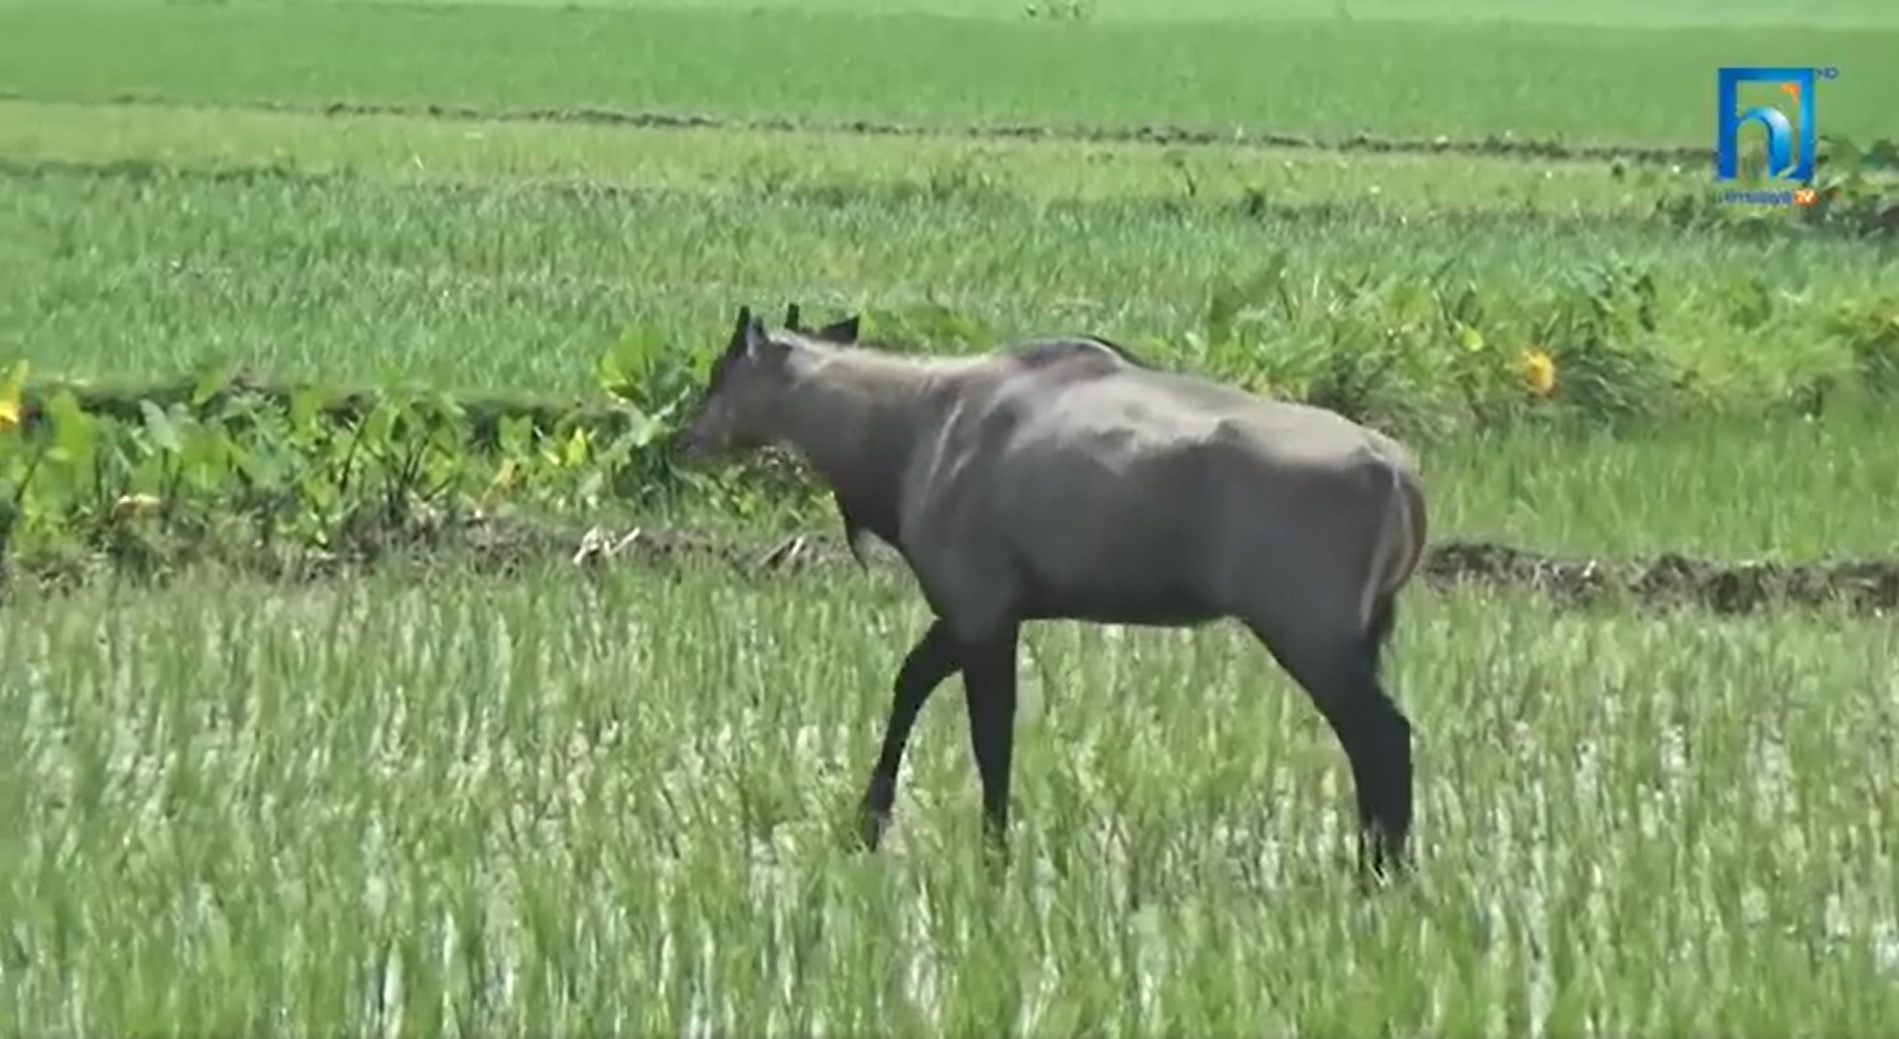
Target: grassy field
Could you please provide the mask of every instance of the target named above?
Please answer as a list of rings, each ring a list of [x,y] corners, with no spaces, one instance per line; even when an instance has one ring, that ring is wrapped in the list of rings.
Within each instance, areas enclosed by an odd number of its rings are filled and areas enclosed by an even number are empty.
[[[1236,630],[1175,634],[1050,625],[1029,632],[1016,768],[1017,866],[998,892],[976,867],[977,800],[957,682],[943,689],[913,739],[889,854],[862,859],[837,840],[874,754],[894,668],[926,617],[906,577],[833,571],[751,583],[718,568],[616,568],[589,582],[562,564],[486,576],[419,560],[309,585],[204,570],[153,590],[109,585],[0,603],[0,917],[0,1030],[9,1035],[158,1033],[647,1034],[1872,1034],[1899,1009],[1899,864],[1890,845],[1896,637],[1889,619],[1790,607],[1740,619],[1612,605],[1579,612],[1529,592],[1413,590],[1402,608],[1390,684],[1418,727],[1421,876],[1369,903],[1347,884],[1345,762],[1303,694]],[[1886,3],[1533,5],[1107,0],[1063,25],[990,0],[524,3],[0,1],[0,369],[23,357],[36,377],[154,378],[221,362],[284,378],[600,397],[596,364],[639,328],[676,353],[711,347],[738,305],[868,311],[874,327],[935,303],[995,336],[1093,330],[1183,367],[1239,368],[1397,335],[1435,357],[1467,345],[1420,330],[1404,300],[1467,291],[1508,351],[1547,342],[1546,307],[1607,270],[1648,276],[1642,323],[1614,334],[1682,369],[1721,408],[1623,428],[1456,431],[1424,449],[1434,534],[1613,559],[1677,552],[1718,560],[1898,557],[1890,509],[1899,474],[1876,350],[1899,352],[1899,256],[1890,239],[1800,226],[1786,212],[1688,222],[1668,203],[1709,187],[1715,65],[1824,64],[1819,129],[1864,143],[1897,136],[1899,18]],[[1249,310],[1247,338],[1208,344],[1217,288],[1279,263],[1285,297]],[[1767,407],[1836,383],[1873,392],[1874,407]],[[667,513],[729,532],[768,519]]]
[[[924,621],[900,582],[858,578],[743,590],[717,574],[613,577],[594,591],[557,572],[501,583],[388,581],[294,593],[217,583],[132,602],[89,595],[0,626],[9,715],[6,756],[9,1033],[287,1030],[679,1033],[703,1029],[773,1033],[1207,1033],[1374,1030],[1386,1022],[1444,1035],[1666,1031],[1868,1034],[1894,1011],[1896,866],[1876,806],[1891,802],[1891,700],[1892,625],[1806,616],[1734,623],[1550,614],[1537,600],[1420,599],[1391,678],[1420,723],[1428,879],[1376,908],[1357,904],[1342,881],[1344,780],[1324,725],[1245,638],[1054,629],[1035,635],[1022,715],[1020,869],[994,894],[973,864],[974,796],[956,696],[944,695],[919,728],[889,860],[855,860],[836,843],[875,737],[896,645]]]
[[[811,304],[893,306],[930,300],[982,314],[1003,335],[1083,321],[1125,336],[1178,340],[1197,321],[1209,278],[1253,270],[1282,248],[1312,273],[1363,268],[1399,278],[1461,263],[1497,298],[1522,296],[1585,261],[1635,264],[1660,280],[1658,346],[1772,390],[1839,357],[1824,319],[1895,284],[1895,253],[1846,241],[1684,234],[1646,216],[1665,187],[1706,183],[1705,165],[1615,175],[1607,163],[1216,147],[673,129],[320,112],[329,103],[681,112],[813,122],[884,118],[928,127],[1008,119],[1096,128],[1142,122],[1338,135],[1351,131],[1461,139],[1485,133],[1707,147],[1715,63],[1816,60],[1841,68],[1821,102],[1828,132],[1869,135],[1891,130],[1883,99],[1899,92],[1885,61],[1850,59],[1899,47],[1899,28],[1815,36],[1711,27],[1679,39],[1660,31],[1519,26],[1254,19],[1238,26],[1083,26],[1079,35],[1001,19],[952,19],[937,25],[813,12],[300,4],[112,5],[61,4],[0,6],[0,115],[0,173],[12,202],[0,215],[0,278],[21,288],[0,298],[0,325],[36,363],[79,372],[140,371],[188,359],[242,359],[280,372],[336,378],[397,373],[460,386],[502,383],[572,389],[628,320],[645,320],[691,338],[741,298],[798,296]],[[1450,62],[1415,37],[1437,31],[1485,56]],[[1152,79],[1127,77],[1127,68],[1174,70]],[[306,111],[233,110],[266,102]]]
[[[932,301],[982,315],[1003,334],[1027,334],[1078,321],[1128,337],[1177,341],[1200,320],[1210,278],[1254,272],[1281,249],[1296,257],[1298,279],[1341,270],[1415,279],[1447,265],[1466,272],[1500,306],[1547,286],[1584,262],[1632,264],[1658,281],[1656,344],[1671,355],[1766,386],[1824,365],[1844,347],[1822,327],[1835,307],[1875,297],[1899,280],[1899,253],[1839,239],[1683,233],[1646,216],[1656,189],[1595,164],[1078,144],[992,144],[817,134],[602,128],[183,110],[146,110],[0,102],[10,207],[0,217],[0,276],[19,287],[0,301],[0,320],[38,365],[106,375],[173,366],[183,359],[244,360],[276,371],[337,379],[399,373],[461,387],[506,384],[576,390],[628,321],[651,321],[682,339],[700,339],[741,299],[801,299],[813,306],[900,306]]]
[[[1147,123],[1340,134],[1355,131],[1422,136],[1498,134],[1625,143],[1697,143],[1710,140],[1715,65],[1810,64],[1840,68],[1821,102],[1830,131],[1857,136],[1892,131],[1889,101],[1899,80],[1888,59],[1899,39],[1899,17],[1884,9],[1875,27],[1702,25],[1674,28],[1277,18],[1042,26],[1017,19],[948,18],[913,12],[872,18],[785,8],[759,10],[280,3],[130,5],[101,18],[84,2],[0,7],[0,88],[29,96],[102,100],[125,95],[211,103],[379,101],[525,108],[586,106],[825,120],[873,119],[946,125],[986,121],[1105,127]]]
[[[924,618],[901,582],[864,577],[743,590],[717,574],[615,575],[595,590],[558,571],[499,583],[454,579],[302,590],[199,584],[133,603],[89,595],[0,622],[7,707],[3,807],[15,822],[0,880],[9,903],[7,1030],[12,1034],[384,1030],[541,1034],[821,1033],[1211,1034],[1371,1031],[1390,1021],[1418,1034],[1869,1033],[1894,1012],[1899,948],[1887,812],[1895,791],[1882,733],[1893,725],[1892,625],[1815,616],[1748,622],[1552,614],[1541,602],[1457,596],[1419,600],[1400,641],[1392,682],[1415,713],[1424,758],[1419,804],[1430,871],[1416,888],[1371,907],[1343,882],[1344,779],[1323,724],[1255,646],[1226,630],[1192,638],[1074,628],[1037,632],[1021,717],[1019,868],[993,893],[973,859],[975,800],[956,695],[925,713],[886,859],[864,862],[838,844],[880,721],[888,669]]]
[[[1677,0],[1661,5],[1622,0],[1586,5],[1552,5],[1529,0],[1269,0],[1260,4],[1235,0],[1100,0],[1077,6],[1086,21],[1169,23],[1201,21],[1320,20],[1399,20],[1439,22],[1504,21],[1535,24],[1592,24],[1616,27],[1712,27],[1739,25],[1893,27],[1896,21],[1889,8],[1876,0],[1822,0],[1804,5],[1796,12],[1767,0]],[[1014,0],[679,0],[662,6],[672,9],[775,13],[887,15],[908,14],[1018,21],[1028,18],[1028,5]],[[351,3],[381,3],[399,7],[464,6],[470,3],[514,7],[636,11],[656,6],[638,0],[398,0],[344,0]],[[223,0],[228,5],[246,7],[310,0]],[[93,4],[142,5],[152,0],[86,0]],[[0,6],[41,3],[45,0],[0,0]]]

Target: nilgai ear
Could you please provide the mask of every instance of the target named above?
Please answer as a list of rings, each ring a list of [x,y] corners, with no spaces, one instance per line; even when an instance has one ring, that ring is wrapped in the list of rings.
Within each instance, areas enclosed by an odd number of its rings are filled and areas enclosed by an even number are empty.
[[[854,315],[825,326],[815,333],[815,338],[841,344],[852,344],[857,342],[860,325],[860,315]]]
[[[787,304],[786,314],[783,325],[786,329],[796,332],[803,332],[804,330],[801,326],[801,315],[799,305],[794,302]]]
[[[735,355],[747,349],[748,333],[755,323],[748,305],[742,305],[739,311],[736,324],[726,350],[728,355]]]

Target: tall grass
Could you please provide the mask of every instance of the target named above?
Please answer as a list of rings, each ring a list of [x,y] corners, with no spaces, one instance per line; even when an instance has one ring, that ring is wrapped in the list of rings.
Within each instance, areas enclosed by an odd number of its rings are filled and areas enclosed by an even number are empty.
[[[975,861],[976,791],[954,682],[920,725],[887,852],[861,860],[837,843],[876,740],[891,669],[923,620],[907,589],[882,577],[740,589],[714,573],[611,575],[597,588],[553,572],[504,583],[458,578],[279,590],[190,582],[147,600],[90,593],[0,619],[0,809],[10,821],[0,862],[0,1026],[10,1033],[580,1033],[1217,1034],[1306,1032],[1868,1034],[1895,1011],[1899,874],[1881,820],[1895,794],[1880,733],[1891,727],[1890,625],[1798,615],[1744,621],[1552,614],[1535,599],[1411,598],[1390,681],[1419,727],[1422,873],[1415,888],[1362,904],[1348,883],[1346,775],[1338,749],[1305,700],[1241,634],[1220,628],[1189,636],[1053,625],[1032,631],[1017,763],[1018,867],[993,891]]]
[[[1438,271],[1465,272],[1491,311],[1506,310],[1592,263],[1619,262],[1651,272],[1658,286],[1656,348],[1706,371],[1772,375],[1835,368],[1848,355],[1825,325],[1836,308],[1871,301],[1892,281],[1893,258],[1854,242],[1687,234],[1669,226],[1469,212],[1418,224],[1402,213],[1324,205],[1253,216],[1235,201],[1176,206],[1138,199],[1041,203],[978,187],[931,197],[872,185],[789,193],[728,180],[701,190],[612,191],[556,185],[398,185],[357,177],[311,179],[264,172],[235,177],[133,170],[0,172],[11,205],[0,213],[0,279],[19,288],[0,297],[0,327],[43,372],[150,373],[199,362],[241,362],[277,375],[349,380],[413,377],[452,387],[578,388],[630,322],[648,322],[677,342],[704,338],[741,302],[799,300],[809,307],[909,308],[931,301],[980,318],[999,336],[1081,326],[1174,349],[1202,325],[1211,281],[1252,274],[1283,250],[1299,286],[1335,276],[1421,284]],[[1287,329],[1283,336],[1322,335],[1317,327]]]

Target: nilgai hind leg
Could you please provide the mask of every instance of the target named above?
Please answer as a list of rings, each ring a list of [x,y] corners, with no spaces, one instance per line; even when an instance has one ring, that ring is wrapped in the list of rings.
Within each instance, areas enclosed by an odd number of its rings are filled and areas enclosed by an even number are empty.
[[[1383,689],[1379,679],[1379,658],[1391,627],[1393,607],[1388,598],[1377,603],[1369,630],[1357,637],[1320,640],[1277,638],[1258,625],[1252,626],[1257,637],[1287,672],[1306,690],[1333,731],[1347,757],[1353,777],[1359,822],[1358,865],[1361,880],[1382,879],[1407,872],[1412,864],[1406,847],[1413,814],[1413,775],[1410,722]]]
[[[937,618],[905,657],[894,681],[891,708],[886,723],[881,749],[868,781],[862,804],[860,839],[865,850],[876,851],[889,824],[896,793],[902,757],[919,713],[936,688],[960,669],[954,637],[946,622]]]
[[[1017,706],[1017,645],[1019,626],[1011,624],[998,634],[960,648],[972,747],[980,776],[985,849],[988,865],[996,871],[1008,865],[1007,832],[1013,750],[1013,729]]]

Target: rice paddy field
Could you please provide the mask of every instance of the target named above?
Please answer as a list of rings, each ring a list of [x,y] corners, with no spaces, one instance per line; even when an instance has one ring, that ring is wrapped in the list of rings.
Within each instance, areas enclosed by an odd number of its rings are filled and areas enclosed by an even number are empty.
[[[681,356],[719,346],[737,306],[963,322],[989,339],[1090,330],[1177,365],[1243,373],[1376,339],[1420,352],[1413,387],[1486,331],[1507,361],[1568,334],[1535,309],[1606,276],[1642,279],[1625,335],[1706,403],[1633,424],[1448,426],[1420,439],[1435,539],[1560,555],[1576,575],[1685,557],[1720,594],[1664,606],[1653,582],[1584,601],[1544,581],[1419,581],[1404,595],[1388,679],[1418,733],[1418,875],[1367,897],[1351,883],[1350,772],[1307,697],[1236,627],[1177,632],[1045,623],[1024,639],[1010,872],[993,884],[978,857],[978,789],[957,681],[938,692],[911,741],[890,842],[867,856],[846,841],[903,654],[929,620],[909,576],[890,566],[821,565],[763,577],[698,557],[576,568],[571,544],[487,569],[419,549],[313,581],[184,565],[163,582],[95,581],[49,593],[9,587],[0,622],[0,1034],[97,1035],[1877,1035],[1899,1017],[1899,635],[1889,610],[1840,599],[1714,608],[1767,568],[1850,561],[1859,584],[1899,586],[1899,253],[1890,234],[1848,233],[1763,205],[1680,219],[1672,201],[1711,190],[1716,66],[1821,66],[1818,128],[1869,153],[1899,135],[1899,9],[1871,0],[1531,4],[1522,0],[1094,0],[795,0],[551,3],[276,0],[5,0],[0,3],[0,366],[26,361],[34,379],[129,386],[221,364],[281,379],[599,401],[602,361],[633,328]],[[831,514],[687,498],[558,508],[550,523],[668,526],[738,541],[833,529]],[[1554,350],[1556,396],[1592,392],[1589,338]],[[1467,296],[1454,334],[1412,321],[1447,284]],[[1277,287],[1235,320],[1215,297],[1268,268]],[[1891,201],[1892,171],[1869,159],[1859,195]]]

